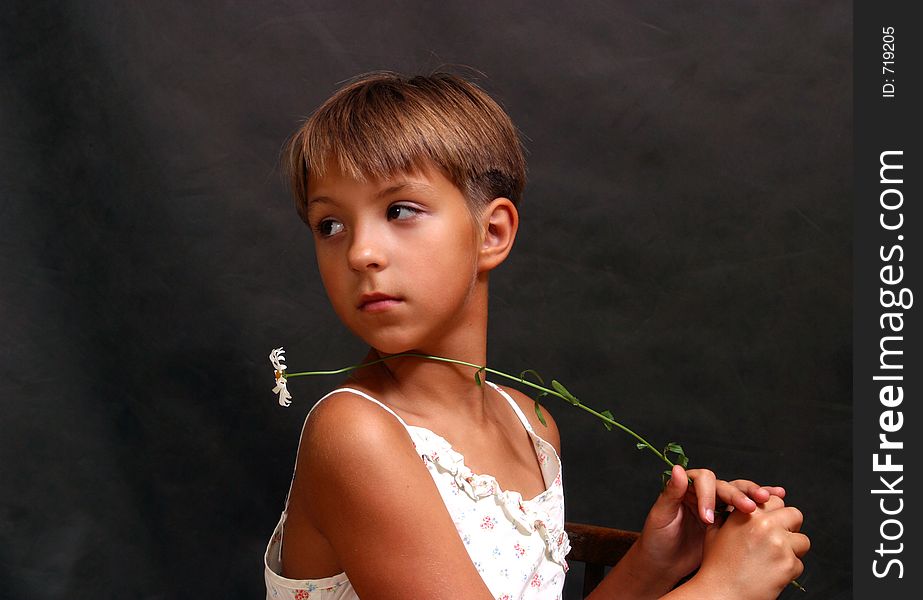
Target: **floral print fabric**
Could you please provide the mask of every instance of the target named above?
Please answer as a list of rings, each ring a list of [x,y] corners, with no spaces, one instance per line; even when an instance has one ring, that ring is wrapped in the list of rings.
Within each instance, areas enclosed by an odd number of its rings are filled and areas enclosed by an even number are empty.
[[[519,492],[502,490],[493,476],[471,472],[463,458],[445,439],[428,429],[407,424],[389,408],[363,392],[349,388],[340,388],[323,397],[321,401],[338,392],[351,392],[378,404],[390,412],[406,427],[417,451],[433,478],[474,565],[497,600],[552,600],[561,598],[565,574],[568,568],[565,557],[571,547],[564,528],[564,503],[561,462],[553,446],[536,434],[514,400],[500,388],[487,382],[507,400],[530,435],[547,489],[534,498],[524,499]],[[268,600],[342,600],[358,598],[345,573],[319,580],[291,580],[281,576],[279,563],[283,526],[286,515],[284,511],[266,550],[264,568]]]

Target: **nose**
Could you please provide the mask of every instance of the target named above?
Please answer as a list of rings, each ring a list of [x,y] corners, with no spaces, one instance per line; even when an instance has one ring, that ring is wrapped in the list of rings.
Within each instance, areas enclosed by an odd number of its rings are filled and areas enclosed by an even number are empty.
[[[347,258],[351,269],[358,272],[365,271],[379,271],[387,266],[387,260],[383,240],[372,228],[354,229],[354,230]]]

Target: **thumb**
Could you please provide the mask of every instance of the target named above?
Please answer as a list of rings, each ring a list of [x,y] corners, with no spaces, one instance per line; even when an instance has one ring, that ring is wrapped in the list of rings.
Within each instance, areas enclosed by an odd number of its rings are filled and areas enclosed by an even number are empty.
[[[672,520],[675,516],[684,499],[688,486],[688,478],[683,468],[679,465],[675,465],[672,470],[670,478],[651,510],[651,514],[657,516],[659,521],[668,522]]]
[[[670,478],[661,494],[661,498],[672,504],[677,504],[681,503],[687,490],[689,481],[685,471],[681,465],[674,465],[672,469]]]

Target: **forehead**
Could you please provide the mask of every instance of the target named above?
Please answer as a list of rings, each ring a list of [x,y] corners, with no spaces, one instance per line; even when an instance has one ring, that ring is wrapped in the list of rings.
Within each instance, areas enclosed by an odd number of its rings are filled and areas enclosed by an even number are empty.
[[[313,204],[338,200],[345,196],[374,200],[388,196],[403,193],[446,196],[461,195],[461,191],[437,169],[430,167],[414,171],[406,171],[383,177],[370,177],[363,179],[357,179],[338,170],[330,169],[320,177],[312,173],[308,179],[308,208]]]

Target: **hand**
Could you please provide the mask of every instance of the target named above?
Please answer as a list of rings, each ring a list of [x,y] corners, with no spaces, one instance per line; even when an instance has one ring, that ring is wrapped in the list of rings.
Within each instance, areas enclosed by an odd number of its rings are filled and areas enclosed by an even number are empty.
[[[641,556],[661,577],[666,576],[674,583],[697,568],[702,561],[703,545],[707,528],[715,523],[716,501],[742,514],[750,514],[757,510],[757,505],[768,502],[771,497],[784,498],[785,489],[775,486],[761,486],[749,480],[736,480],[729,482],[717,479],[712,471],[705,469],[685,470],[677,464],[672,470],[671,478],[651,509],[646,520],[638,543]],[[689,486],[689,478],[693,479],[693,485]]]
[[[780,497],[773,496],[749,513],[739,510],[734,510],[720,527],[712,526],[707,529],[704,545],[704,557],[699,571],[693,579],[693,585],[707,591],[711,597],[747,598],[751,600],[774,600],[787,585],[801,574],[803,567],[800,558],[810,549],[810,540],[799,531],[803,520],[802,513],[793,507],[786,507]]]

